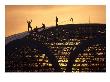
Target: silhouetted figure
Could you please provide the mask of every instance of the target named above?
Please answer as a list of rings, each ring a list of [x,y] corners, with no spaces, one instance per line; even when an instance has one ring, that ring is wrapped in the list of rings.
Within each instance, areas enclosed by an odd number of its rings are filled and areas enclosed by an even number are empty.
[[[56,27],[58,27],[58,17],[56,15]]]
[[[42,28],[45,29],[45,24],[42,23]]]
[[[37,30],[37,25],[36,28]]]
[[[73,24],[73,18],[72,18],[70,20]]]
[[[35,29],[37,30],[38,28],[36,25]]]
[[[32,30],[31,24],[32,20],[31,21],[27,21],[28,25],[28,31],[29,33],[29,28]]]
[[[33,30],[35,31],[38,30],[37,25]]]
[[[90,23],[90,15],[89,17],[89,25]]]

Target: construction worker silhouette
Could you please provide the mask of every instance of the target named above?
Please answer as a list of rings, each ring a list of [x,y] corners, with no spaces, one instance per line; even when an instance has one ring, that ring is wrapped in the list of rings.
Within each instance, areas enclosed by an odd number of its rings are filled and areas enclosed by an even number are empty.
[[[32,20],[31,21],[27,21],[28,25],[28,32],[30,27],[31,31],[32,29],[31,24]]]
[[[37,25],[33,30],[34,30],[34,31],[38,29]]]
[[[38,28],[36,25],[36,30]]]
[[[42,23],[42,28],[45,29],[45,24]]]
[[[58,17],[56,15],[56,27],[58,27]]]
[[[72,21],[73,24],[73,18],[72,18],[69,20]]]

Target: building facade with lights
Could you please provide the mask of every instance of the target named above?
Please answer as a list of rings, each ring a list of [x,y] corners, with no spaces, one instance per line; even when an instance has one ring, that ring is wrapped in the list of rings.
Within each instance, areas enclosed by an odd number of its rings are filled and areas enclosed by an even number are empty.
[[[106,72],[106,25],[104,24],[71,24],[67,25],[61,25],[57,27],[52,27],[47,29],[41,30],[43,31],[38,31],[38,29],[34,29],[34,30],[30,32],[30,34],[23,38],[15,40],[9,43],[5,46],[6,50],[5,51],[5,71],[8,72]]]

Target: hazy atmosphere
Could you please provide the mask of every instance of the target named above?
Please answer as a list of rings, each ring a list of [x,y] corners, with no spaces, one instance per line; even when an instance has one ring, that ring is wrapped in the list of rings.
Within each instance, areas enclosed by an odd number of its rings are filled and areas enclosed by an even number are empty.
[[[48,6],[49,5],[45,6],[43,5],[37,6],[33,6],[29,5],[28,7],[28,5],[24,6],[21,5],[17,6],[6,5],[5,8],[5,26],[6,26],[5,30],[6,35],[5,35],[6,37],[11,35],[26,31],[27,31],[27,20],[31,20],[32,18],[32,24],[31,24],[34,29],[36,26],[40,28],[42,24],[42,21],[46,26],[50,27],[48,26],[55,26],[55,17],[57,16],[59,19],[59,25],[65,24],[69,24],[71,22],[67,21],[72,17],[74,21],[75,24],[80,23],[88,23],[89,18],[90,16],[90,22],[93,23],[106,23],[106,6],[102,5],[92,6],[94,5],[87,6],[89,5],[83,6],[83,5],[81,6],[77,5],[71,6],[73,5],[65,6],[50,5]],[[62,22],[62,21],[66,21],[67,22]]]

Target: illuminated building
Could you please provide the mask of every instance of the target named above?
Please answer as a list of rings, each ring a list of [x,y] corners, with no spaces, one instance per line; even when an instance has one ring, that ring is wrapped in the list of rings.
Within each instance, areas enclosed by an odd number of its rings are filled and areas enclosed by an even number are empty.
[[[50,72],[59,71],[57,72],[64,71],[62,72],[68,71],[69,73],[68,69],[72,72],[105,72],[106,70],[106,29],[106,25],[104,24],[75,24],[71,25],[62,25],[58,27],[54,27],[46,29],[43,30],[38,32],[37,29],[34,29],[34,30],[30,32],[30,35],[25,37],[20,40],[13,41],[6,45],[5,71],[8,72]],[[69,65],[71,61],[73,62],[72,65],[73,66],[69,68]],[[80,50],[80,46],[78,50],[78,47],[78,46],[82,45],[84,46],[81,46],[82,51]],[[71,56],[77,58],[70,59]],[[77,48],[77,53],[71,53],[74,52],[76,50]],[[84,45],[83,42],[86,41],[86,42]],[[86,48],[82,48],[85,46],[87,46]],[[25,41],[24,40],[28,41],[27,42],[27,44]],[[24,42],[23,44],[22,42],[23,40]],[[90,44],[89,46],[89,42],[91,42]],[[101,40],[100,38],[101,36]],[[93,39],[93,43],[92,41]]]

